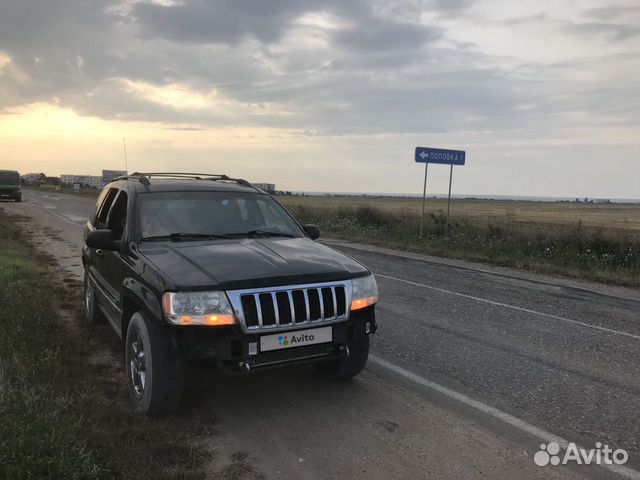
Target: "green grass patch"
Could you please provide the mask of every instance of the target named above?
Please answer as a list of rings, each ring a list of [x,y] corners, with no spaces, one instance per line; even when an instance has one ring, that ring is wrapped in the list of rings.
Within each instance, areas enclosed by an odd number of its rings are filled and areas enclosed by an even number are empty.
[[[64,333],[54,307],[54,298],[58,290],[44,259],[36,257],[25,243],[16,226],[3,213],[0,218],[0,342],[0,478],[20,479],[35,478],[96,479],[113,478],[113,474],[99,453],[89,445],[83,427],[83,418],[73,407],[74,400],[65,387],[61,347],[64,343]]]
[[[38,255],[25,240],[15,223],[18,219],[0,212],[0,479],[113,479],[158,480],[166,479],[199,480],[207,477],[207,470],[215,467],[209,443],[217,433],[217,419],[206,402],[198,409],[197,396],[187,397],[178,414],[158,418],[148,418],[132,411],[129,405],[125,373],[123,369],[121,342],[108,324],[87,326],[82,320],[82,286],[80,282],[63,274],[51,258]]]
[[[369,206],[347,207],[311,207],[299,205],[290,207],[291,212],[303,223],[316,223],[325,235],[370,244],[404,250],[520,268],[541,272],[628,286],[640,286],[640,233],[632,230],[607,230],[603,228],[584,227],[581,222],[553,226],[515,222],[510,214],[506,214],[504,219],[483,225],[466,221],[450,223],[449,236],[445,236],[446,217],[442,211],[426,214],[423,237],[418,237],[420,217],[413,212],[392,212]]]

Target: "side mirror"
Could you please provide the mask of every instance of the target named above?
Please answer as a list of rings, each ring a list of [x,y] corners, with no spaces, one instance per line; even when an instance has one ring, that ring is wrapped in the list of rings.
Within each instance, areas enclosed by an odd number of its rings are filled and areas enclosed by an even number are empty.
[[[314,240],[318,239],[320,237],[320,233],[319,229],[316,225],[312,224],[305,224],[303,227],[304,230],[311,239]]]
[[[110,251],[115,251],[120,249],[120,243],[114,239],[114,232],[111,230],[104,229],[100,230],[95,230],[89,233],[85,240],[86,245],[91,248],[100,249]]]

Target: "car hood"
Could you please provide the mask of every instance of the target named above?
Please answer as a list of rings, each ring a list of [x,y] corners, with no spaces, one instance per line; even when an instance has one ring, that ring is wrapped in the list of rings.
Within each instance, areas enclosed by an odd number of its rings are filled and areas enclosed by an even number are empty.
[[[252,288],[342,280],[364,275],[368,273],[368,269],[352,258],[308,238],[263,238],[259,239],[220,240],[193,242],[165,242],[161,244],[149,242],[141,242],[138,246],[138,251],[142,255],[166,276],[167,288],[188,289],[215,288],[225,290]]]

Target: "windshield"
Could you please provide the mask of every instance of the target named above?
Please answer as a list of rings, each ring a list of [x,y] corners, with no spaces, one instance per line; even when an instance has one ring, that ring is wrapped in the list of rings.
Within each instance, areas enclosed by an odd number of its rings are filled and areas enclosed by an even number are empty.
[[[168,238],[175,240],[180,238],[191,239],[199,236],[210,237],[279,236],[302,237],[303,233],[295,222],[283,208],[269,196],[258,194],[249,194],[233,192],[163,192],[143,194],[139,195],[139,229],[143,240]]]
[[[0,172],[0,184],[7,185],[18,185],[19,183],[19,176],[17,172]]]

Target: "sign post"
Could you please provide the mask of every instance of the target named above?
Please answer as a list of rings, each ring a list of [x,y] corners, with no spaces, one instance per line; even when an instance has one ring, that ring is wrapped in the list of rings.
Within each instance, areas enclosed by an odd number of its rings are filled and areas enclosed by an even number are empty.
[[[420,227],[420,238],[423,234],[424,215],[426,198],[426,188],[428,169],[428,163],[450,165],[450,174],[448,196],[448,201],[445,231],[445,236],[448,236],[452,185],[453,169],[454,165],[462,166],[465,165],[466,155],[466,151],[440,149],[436,148],[420,147],[416,147],[415,152],[415,162],[420,163],[425,163],[425,173],[423,189],[423,196],[422,211]]]
[[[450,177],[449,182],[448,199],[447,212],[445,228],[445,236],[448,236],[449,224],[450,213],[451,197],[452,182],[453,170],[453,165],[451,165],[450,168]]]
[[[423,187],[423,194],[422,211],[420,225],[420,237],[424,236],[423,235],[423,231],[424,215],[425,211],[426,193],[426,189],[428,173],[428,162],[425,162],[424,184]]]

